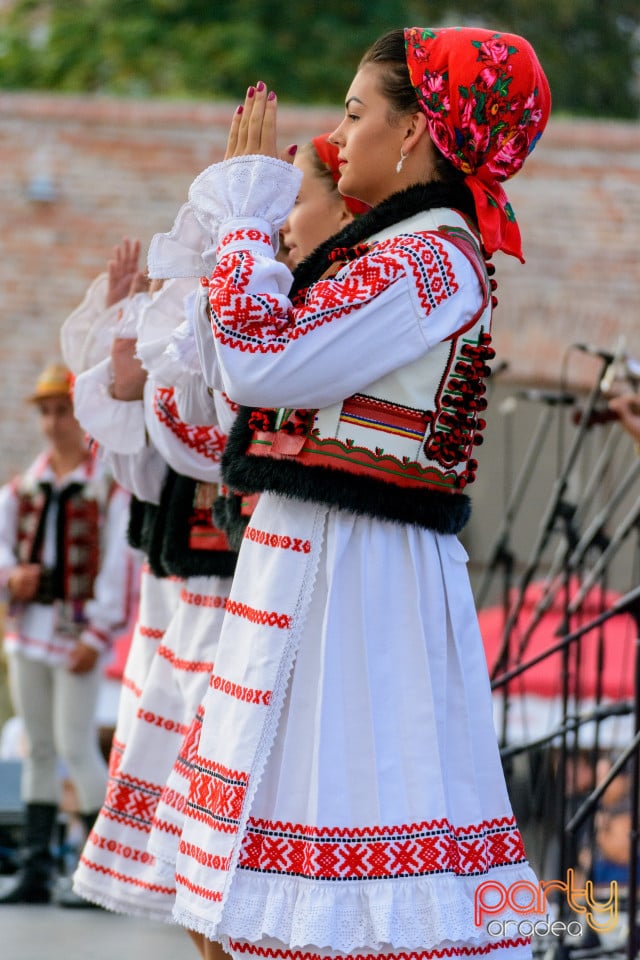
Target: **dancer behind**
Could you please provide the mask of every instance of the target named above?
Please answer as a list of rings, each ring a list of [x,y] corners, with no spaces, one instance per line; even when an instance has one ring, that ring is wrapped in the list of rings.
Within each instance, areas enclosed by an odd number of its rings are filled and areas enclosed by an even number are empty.
[[[297,260],[308,254],[318,243],[323,241],[367,208],[361,202],[342,197],[337,189],[337,149],[327,141],[327,135],[321,135],[303,147],[294,161],[304,174],[293,212],[282,231]],[[211,416],[212,395],[221,428],[231,428],[238,408],[219,390],[208,390],[203,380],[191,323],[187,320],[177,331],[164,353],[153,365],[156,382],[167,387],[172,383],[177,415],[185,420],[200,420],[208,411]],[[202,716],[198,709],[157,807],[147,848],[150,852],[174,868],[177,856],[184,805],[188,796],[189,778],[193,770],[193,757],[197,746]],[[217,628],[204,603],[201,618],[209,633],[209,655],[213,660],[217,641]],[[243,532],[249,518],[246,510],[229,513],[232,508],[227,504],[225,509],[238,523],[230,525],[234,533],[241,528]],[[213,349],[210,327],[207,321],[206,331],[200,338],[199,348]],[[149,430],[153,438],[159,427],[157,415],[149,421]],[[179,642],[193,645],[194,640],[183,637]],[[159,435],[156,442],[164,448],[166,443]],[[241,503],[248,498],[238,497]]]
[[[158,801],[182,741],[206,687],[212,669],[218,635],[235,559],[222,534],[211,524],[211,504],[219,474],[219,464],[226,437],[217,424],[212,398],[206,393],[208,423],[184,424],[177,411],[173,386],[158,382],[157,371],[169,372],[163,353],[184,312],[183,293],[194,281],[165,284],[137,320],[137,339],[130,344],[144,364],[137,389],[133,387],[141,361],[121,350],[113,365],[117,386],[123,372],[132,389],[128,394],[129,407],[144,409],[145,429],[152,443],[170,469],[163,489],[152,541],[163,568],[183,581],[175,613],[165,630],[137,696],[137,713],[127,732],[127,743],[119,758],[114,783],[83,852],[75,878],[75,888],[83,897],[123,913],[170,920],[174,890],[172,879],[147,851],[148,834]],[[79,396],[91,391],[91,382],[79,377]],[[113,843],[116,829],[119,843]],[[117,813],[117,829],[112,824]]]
[[[518,911],[507,908],[500,916],[510,933],[496,936],[474,918],[474,901],[484,880],[504,889],[533,879],[509,803],[495,737],[486,664],[458,533],[470,513],[465,487],[475,476],[474,448],[481,440],[492,306],[491,289],[481,248],[522,256],[519,231],[500,182],[518,171],[545,127],[550,105],[548,85],[533,50],[522,37],[469,28],[433,30],[414,28],[386,35],[367,52],[346,97],[345,118],[331,136],[340,156],[340,190],[373,208],[299,265],[291,293],[288,269],[274,259],[273,242],[299,190],[300,174],[276,157],[276,95],[259,82],[233,117],[226,162],[209,167],[191,186],[190,208],[210,234],[218,259],[205,292],[218,361],[205,369],[205,378],[252,411],[231,433],[224,456],[226,481],[261,495],[241,547],[204,714],[177,866],[176,917],[241,956],[367,954],[433,956],[435,952],[528,956],[530,942],[517,934]]]
[[[0,903],[42,903],[51,900],[54,871],[50,847],[59,804],[60,786],[58,760],[64,761],[78,797],[80,815],[88,829],[100,808],[107,780],[106,765],[99,748],[95,719],[103,654],[113,636],[128,620],[129,575],[132,568],[126,544],[128,497],[88,451],[83,432],[73,414],[70,371],[62,364],[51,364],[42,372],[30,399],[38,411],[47,446],[25,473],[0,490],[0,576],[10,606],[5,641],[16,711],[23,721],[30,747],[23,768],[22,792],[26,813],[24,833],[25,847],[23,866],[0,897]]]
[[[149,282],[139,269],[139,243],[126,238],[116,246],[104,272],[93,282],[82,303],[66,320],[60,333],[64,356],[76,375],[74,401],[77,417],[94,440],[98,440],[98,456],[110,466],[122,484],[133,493],[128,530],[131,543],[140,549],[145,558],[140,579],[140,603],[122,683],[116,727],[111,749],[107,787],[101,799],[102,808],[91,835],[100,828],[100,843],[117,859],[118,877],[96,873],[107,895],[112,887],[126,895],[146,884],[164,901],[172,904],[173,885],[159,884],[152,860],[145,855],[146,838],[152,814],[146,811],[154,798],[140,781],[126,776],[121,769],[122,760],[139,718],[140,701],[157,648],[163,643],[167,626],[177,609],[182,583],[179,578],[168,575],[159,555],[161,546],[154,534],[159,513],[158,506],[168,466],[153,445],[147,442],[143,404],[126,399],[138,390],[139,370],[133,378],[129,369],[121,371],[121,354],[128,355],[127,344],[134,341],[140,315],[152,302],[158,291],[149,291]],[[58,902],[65,907],[86,907],[92,904],[69,889],[59,894]]]
[[[288,251],[288,261],[294,268],[318,246],[353,220],[354,216],[360,216],[368,210],[368,206],[355,199],[341,196],[337,186],[340,177],[337,148],[328,139],[329,135],[325,134],[314,138],[297,152],[293,165],[302,172],[302,181],[293,207],[282,228],[282,239]]]
[[[146,335],[151,353],[162,352],[163,344],[182,316],[184,295],[194,286],[194,281],[150,284],[138,271],[139,242],[126,239],[115,250],[104,279],[94,282],[82,306],[66,321],[61,338],[71,361],[78,367],[75,394],[78,415],[89,432],[99,438],[101,453],[127,487],[137,495],[129,529],[148,556],[149,565],[143,572],[139,617],[126,667],[117,725],[110,761],[109,780],[103,806],[86,843],[76,875],[82,877],[81,896],[70,890],[62,902],[66,906],[99,904],[129,913],[170,919],[175,887],[145,847],[159,794],[193,708],[183,705],[174,674],[207,679],[210,666],[174,656],[176,625],[185,608],[181,600],[186,588],[174,565],[184,560],[189,531],[190,502],[183,505],[184,530],[177,530],[173,507],[178,479],[168,468],[166,460],[149,440],[143,395],[148,373],[134,356],[146,338],[140,331],[147,317]],[[194,428],[205,462],[212,448],[218,461],[221,451],[219,430]],[[165,418],[170,443],[174,432],[184,438],[187,428]],[[187,622],[184,640],[196,642]],[[171,397],[163,397],[165,408],[171,407]],[[112,303],[119,303],[114,317]]]

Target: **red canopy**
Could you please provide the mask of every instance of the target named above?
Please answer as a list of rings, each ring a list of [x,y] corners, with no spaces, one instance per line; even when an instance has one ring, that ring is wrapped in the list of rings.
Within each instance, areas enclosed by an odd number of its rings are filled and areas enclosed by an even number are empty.
[[[610,700],[628,699],[633,696],[634,674],[635,620],[628,614],[615,614],[599,628],[592,629],[571,646],[570,694],[580,699],[592,699],[597,695],[598,650],[601,631],[604,638],[601,695]],[[564,593],[560,590],[533,630],[523,653],[516,662],[517,651],[535,610],[545,591],[544,583],[532,583],[526,592],[521,612],[510,638],[509,669],[519,665],[554,646],[560,639],[557,633],[563,621]],[[559,696],[562,691],[562,654],[557,652],[510,681],[509,689],[512,694],[533,694],[550,698]],[[502,605],[479,610],[478,614],[488,666],[492,669],[502,648],[505,618]],[[588,593],[577,614],[570,619],[570,630],[574,631],[611,607],[619,595],[609,590],[604,594],[596,587]],[[578,589],[577,581],[570,585],[569,595],[574,598]],[[575,652],[577,647],[579,664],[576,670]]]

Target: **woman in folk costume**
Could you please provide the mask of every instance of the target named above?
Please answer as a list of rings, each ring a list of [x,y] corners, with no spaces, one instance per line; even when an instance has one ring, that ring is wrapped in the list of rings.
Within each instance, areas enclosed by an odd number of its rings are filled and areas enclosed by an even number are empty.
[[[78,377],[75,391],[87,426],[102,440],[125,481],[142,494],[146,493],[149,447],[159,456],[156,472],[165,477],[147,548],[154,568],[180,586],[177,600],[140,686],[135,691],[136,707],[115,753],[105,803],[84,847],[74,881],[74,890],[89,901],[130,914],[171,920],[174,884],[146,849],[151,822],[168,773],[207,684],[235,558],[222,533],[211,524],[211,484],[217,480],[225,436],[216,422],[209,393],[205,425],[187,425],[177,414],[173,387],[157,384],[156,369],[163,366],[163,352],[185,311],[185,296],[195,283],[173,281],[146,300],[137,312],[134,331],[128,315],[107,361]]]
[[[365,56],[346,97],[346,116],[331,136],[341,160],[340,190],[373,208],[301,263],[294,278],[274,257],[273,239],[295,199],[300,175],[276,155],[276,97],[259,82],[233,117],[226,160],[198,176],[190,191],[191,209],[209,231],[218,262],[203,290],[203,307],[209,309],[217,362],[204,377],[251,411],[227,442],[225,480],[238,489],[261,492],[242,544],[218,648],[214,684],[208,690],[177,867],[176,918],[241,957],[509,955],[528,956],[528,937],[491,935],[473,916],[477,891],[485,880],[502,886],[534,881],[508,799],[495,737],[488,677],[459,532],[470,512],[465,487],[474,478],[490,358],[491,288],[483,251],[521,255],[519,231],[500,182],[518,171],[546,124],[550,99],[546,80],[530,44],[520,37],[476,29],[410,29],[383,37]],[[500,915],[504,920],[521,920],[516,908]]]
[[[314,138],[299,151],[294,162],[303,175],[294,208],[282,229],[288,262],[295,265],[319,244],[368,208],[362,202],[341,196],[336,185],[339,178],[336,149],[325,134]],[[197,332],[188,320],[178,330],[162,356],[153,366],[156,382],[173,383],[177,410],[186,423],[201,419],[210,408],[212,395],[218,414],[219,423],[228,429],[232,426],[238,407],[222,392],[207,388],[202,376],[202,365],[210,362],[207,356],[214,348],[208,317],[204,314],[204,324]],[[175,867],[189,786],[201,728],[202,712],[199,708],[163,791],[154,816],[147,850],[167,864],[167,871]],[[256,499],[230,493],[216,502],[216,515],[220,515],[231,538],[241,540]],[[156,262],[159,249],[166,241],[168,235],[160,235],[150,251],[151,272],[170,272],[176,270],[176,262],[163,258],[162,267]],[[205,265],[198,259],[196,264],[200,269]],[[217,644],[217,633],[210,641]],[[172,243],[178,240],[174,233]]]
[[[131,560],[125,540],[129,498],[90,452],[72,407],[72,374],[66,366],[55,363],[45,368],[30,399],[37,409],[47,447],[23,474],[0,490],[0,584],[10,609],[5,632],[12,694],[29,743],[23,766],[22,795],[25,804],[24,855],[22,867],[0,895],[0,903],[42,903],[51,900],[54,870],[50,849],[60,800],[59,758],[65,763],[77,794],[80,816],[89,827],[102,803],[108,772],[99,748],[95,716],[104,655],[112,637],[127,622]]]
[[[139,244],[126,239],[115,248],[106,270],[90,287],[81,305],[67,318],[60,333],[64,357],[75,374],[74,406],[77,419],[98,444],[98,457],[108,463],[124,487],[133,492],[128,529],[129,540],[144,558],[140,575],[139,606],[121,686],[117,721],[110,754],[108,783],[100,802],[101,844],[119,852],[119,879],[110,881],[123,891],[157,885],[153,863],[144,850],[151,817],[145,810],[151,795],[138,780],[120,776],[120,764],[138,716],[140,698],[156,651],[177,608],[182,581],[162,568],[152,536],[157,519],[160,497],[167,470],[166,464],[154,446],[147,442],[143,406],[129,400],[130,383],[117,375],[110,357],[116,329],[121,343],[134,336],[139,316],[151,301],[145,278],[139,273]],[[61,894],[60,901],[64,907],[88,906],[88,902],[68,890]],[[108,882],[96,865],[96,878],[105,886]]]

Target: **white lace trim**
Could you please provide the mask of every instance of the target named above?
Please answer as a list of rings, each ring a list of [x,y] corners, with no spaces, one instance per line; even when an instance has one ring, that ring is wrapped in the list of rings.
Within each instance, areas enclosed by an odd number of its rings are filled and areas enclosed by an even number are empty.
[[[138,902],[123,895],[106,892],[102,885],[96,888],[75,876],[73,884],[73,891],[84,899],[114,913],[124,914],[136,917],[164,922],[168,924],[175,924],[172,915],[173,898],[166,894],[166,903],[150,904],[148,892],[142,901]]]
[[[257,155],[250,155],[230,159],[213,165],[202,172],[193,182],[189,191],[189,200],[194,213],[201,225],[211,236],[216,247],[220,236],[220,226],[236,220],[262,220],[271,226],[272,243],[277,250],[279,231],[290,212],[300,187],[302,172],[290,164],[276,158]]]
[[[215,260],[215,248],[209,232],[200,224],[190,203],[186,203],[180,208],[170,232],[153,235],[147,255],[148,276],[155,279],[188,278],[211,274]]]
[[[430,877],[425,878],[333,883],[295,878],[258,876],[253,872],[238,870],[219,925],[213,925],[203,917],[187,910],[174,910],[174,916],[180,923],[213,939],[241,939],[256,943],[266,938],[274,938],[292,947],[314,946],[349,953],[365,948],[379,950],[388,944],[394,948],[432,949],[451,942],[469,945],[478,945],[496,941],[486,930],[486,923],[480,926],[474,925],[474,894],[479,882],[478,878]],[[537,884],[536,877],[526,864],[497,870],[494,878],[506,886],[522,880]],[[522,916],[506,910],[500,914],[500,921],[523,920]]]
[[[306,565],[292,618],[292,627],[281,659],[277,676],[272,692],[271,705],[266,718],[256,753],[253,769],[251,773],[241,816],[238,823],[237,839],[232,857],[223,901],[231,887],[237,867],[241,846],[241,841],[246,831],[246,827],[255,795],[264,773],[265,768],[277,731],[300,641],[300,636],[306,620],[317,572],[324,535],[323,529],[328,507],[316,505],[315,514],[310,524],[309,539],[315,548]]]

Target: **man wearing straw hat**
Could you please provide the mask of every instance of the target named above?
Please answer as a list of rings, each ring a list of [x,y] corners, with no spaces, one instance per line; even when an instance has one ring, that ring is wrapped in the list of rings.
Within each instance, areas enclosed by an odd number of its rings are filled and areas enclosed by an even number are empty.
[[[0,588],[9,608],[5,638],[12,698],[29,742],[22,775],[22,797],[25,804],[24,849],[21,868],[0,896],[0,903],[41,903],[50,901],[54,871],[50,845],[58,809],[60,782],[58,762],[62,759],[77,793],[80,814],[87,825],[94,818],[104,796],[107,773],[96,735],[95,714],[101,675],[101,656],[112,636],[127,621],[128,567],[125,559],[128,498],[93,458],[73,412],[71,372],[56,362],[43,369],[28,400],[35,406],[46,446],[28,469],[0,490]]]

